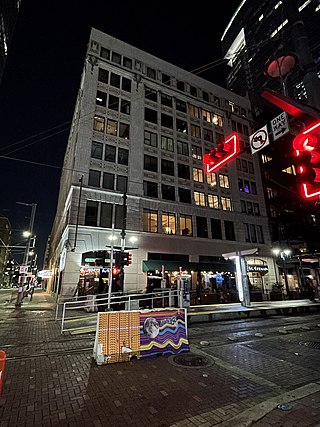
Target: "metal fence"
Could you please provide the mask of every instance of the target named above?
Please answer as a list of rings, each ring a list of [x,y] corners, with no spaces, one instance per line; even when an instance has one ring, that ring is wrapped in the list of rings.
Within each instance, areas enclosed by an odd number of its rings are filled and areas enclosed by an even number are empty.
[[[98,312],[126,310],[126,311],[175,307],[183,308],[183,295],[181,290],[161,289],[155,289],[152,293],[145,293],[125,294],[115,293],[111,294],[110,305],[108,294],[92,295],[66,298],[60,297],[56,305],[56,320],[61,322],[61,334],[68,332],[73,334],[77,334],[89,332],[94,332],[96,328],[97,316]]]

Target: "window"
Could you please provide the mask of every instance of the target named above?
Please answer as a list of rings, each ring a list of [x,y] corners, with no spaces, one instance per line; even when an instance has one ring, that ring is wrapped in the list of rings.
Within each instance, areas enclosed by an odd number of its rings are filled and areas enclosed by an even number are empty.
[[[208,129],[205,129],[204,127],[203,132],[203,137],[205,141],[213,142],[214,141],[213,136],[213,131]]]
[[[245,229],[245,238],[246,242],[257,243],[264,243],[263,231],[261,225],[248,224],[244,223]]]
[[[96,104],[101,106],[105,107],[106,105],[107,94],[104,92],[97,90],[96,99]]]
[[[118,175],[117,177],[116,186],[116,190],[122,192],[122,193],[126,193],[127,191],[127,177],[125,176]]]
[[[253,203],[253,209],[254,215],[259,216],[260,216],[260,208],[258,203]]]
[[[126,139],[129,139],[129,134],[130,128],[129,124],[123,123],[120,122],[119,127],[119,137]]]
[[[198,168],[193,168],[193,180],[196,182],[204,182],[203,175],[203,170]]]
[[[89,200],[87,200],[85,216],[85,225],[88,226],[97,226],[98,210],[98,202]]]
[[[246,202],[247,201],[241,200],[240,199],[241,208],[241,212],[243,213],[247,213]]]
[[[152,156],[146,155],[144,155],[144,169],[147,170],[155,172],[157,172],[157,158]]]
[[[172,108],[172,97],[166,94],[162,93],[161,94],[161,104],[166,106]]]
[[[152,101],[157,102],[157,91],[153,89],[146,87],[145,88],[145,98]]]
[[[194,137],[201,138],[201,131],[200,127],[195,125],[191,124],[190,128],[191,136]]]
[[[181,81],[177,81],[177,89],[184,92],[185,90],[185,83]]]
[[[97,142],[93,141],[92,143],[91,150],[91,157],[97,159],[102,159],[103,145],[102,143]]]
[[[187,111],[187,106],[186,102],[182,101],[183,100],[176,99],[176,110],[186,113]]]
[[[103,47],[101,47],[100,52],[100,56],[105,59],[109,60],[110,58],[110,50]]]
[[[112,110],[117,111],[119,110],[119,98],[115,96],[111,95],[109,95],[108,106],[108,108]]]
[[[203,100],[207,102],[209,102],[209,94],[207,92],[203,91],[202,94]]]
[[[94,116],[93,129],[94,131],[103,132],[104,132],[105,120],[103,117],[99,116]]]
[[[153,211],[148,209],[144,209],[143,214],[143,231],[147,232],[156,233],[158,232],[158,222],[157,211]]]
[[[155,147],[157,147],[157,134],[149,131],[145,130],[144,135],[144,144],[147,145]]]
[[[196,216],[197,233],[197,237],[209,238],[208,237],[207,219],[208,218]]]
[[[211,218],[211,228],[212,238],[215,239],[222,239],[222,235],[221,220],[217,219]]]
[[[128,159],[129,151],[127,149],[119,148],[118,151],[118,164],[127,165],[128,165]]]
[[[171,129],[173,129],[173,117],[163,113],[161,113],[161,126]]]
[[[147,67],[147,77],[152,78],[150,79],[156,80],[156,70],[150,67]]]
[[[131,107],[130,101],[122,99],[121,102],[120,108],[120,112],[124,114],[130,115],[130,105]]]
[[[132,69],[132,61],[131,59],[124,56],[123,59],[123,66],[129,69]]]
[[[116,74],[111,72],[110,77],[110,85],[114,87],[120,88],[120,76]]]
[[[210,173],[206,174],[206,179],[208,184],[212,187],[216,187],[217,183],[217,181],[216,174],[214,173]]]
[[[166,200],[176,201],[175,200],[175,188],[174,186],[170,186],[165,184],[162,184],[162,198]]]
[[[155,182],[145,181],[143,182],[144,196],[149,197],[158,198],[158,184]]]
[[[110,135],[117,136],[117,129],[118,125],[117,121],[109,119],[107,121],[107,128],[106,133]]]
[[[149,122],[157,124],[158,121],[157,112],[156,110],[153,110],[149,108],[145,108],[145,120]]]
[[[121,55],[115,52],[112,52],[112,54],[111,61],[115,63],[120,65],[121,63]]]
[[[219,184],[221,188],[229,188],[229,177],[226,175],[219,175]]]
[[[100,187],[100,184],[101,172],[96,170],[89,170],[89,176],[88,185],[94,187]]]
[[[247,202],[247,211],[248,215],[253,215],[253,206],[252,202],[248,201]]]
[[[211,113],[209,111],[203,110],[202,111],[202,117],[203,121],[205,121],[209,123],[211,123]]]
[[[208,194],[208,206],[211,208],[215,209],[219,209],[219,197],[216,195]]]
[[[205,195],[204,193],[195,191],[194,194],[194,200],[196,205],[201,206],[206,206],[205,201]]]
[[[182,203],[186,203],[191,204],[191,191],[188,189],[178,188],[179,200]]]
[[[123,90],[130,93],[131,91],[131,80],[125,77],[122,77],[121,87],[122,89]]]
[[[164,212],[162,214],[162,233],[167,234],[173,235],[176,234],[176,217],[174,213]]]
[[[162,83],[166,84],[167,85],[171,85],[171,77],[169,75],[162,73]]]
[[[189,148],[188,143],[182,141],[178,141],[177,144],[177,150],[178,154],[185,155],[185,156],[189,156]]]
[[[188,134],[186,133],[188,133],[188,129],[187,122],[183,120],[179,119],[176,119],[176,130],[179,132]]]
[[[103,83],[108,84],[108,82],[109,72],[107,70],[99,68],[98,75],[98,80]]]
[[[111,228],[112,226],[112,213],[113,205],[108,203],[101,203],[100,225],[102,227],[106,227]]]
[[[179,178],[188,179],[189,181],[190,177],[190,170],[189,165],[182,164],[178,163],[178,176]]]
[[[227,197],[221,197],[221,206],[222,210],[229,211],[231,211],[232,210],[231,199]]]
[[[201,111],[199,107],[193,105],[189,105],[189,112],[190,116],[196,118],[200,118],[200,111]]]
[[[256,184],[255,182],[251,182],[250,185],[251,194],[257,195],[257,191]]]
[[[192,96],[197,97],[197,88],[193,86],[190,85],[190,93]]]
[[[106,189],[114,190],[114,184],[115,178],[114,174],[104,172],[103,175],[103,188]]]
[[[186,215],[180,214],[179,222],[180,226],[180,235],[185,236],[191,236],[193,235],[192,226],[192,217],[188,215]]]
[[[234,224],[232,221],[226,221],[225,219],[224,224],[225,230],[225,234],[226,240],[228,240],[235,241],[235,237]]]
[[[192,158],[199,159],[197,160],[202,160],[202,151],[201,147],[200,147],[193,145],[192,146]]]
[[[242,171],[246,173],[248,172],[248,165],[246,160],[242,159],[241,162],[242,167]]]
[[[223,120],[222,116],[215,113],[213,113],[212,116],[212,121],[216,126],[223,127]]]
[[[174,150],[173,139],[169,137],[163,136],[161,136],[161,149],[162,149],[173,152]]]
[[[116,158],[116,148],[115,146],[107,145],[105,147],[105,160],[114,163]]]
[[[161,173],[164,174],[174,176],[174,162],[165,159],[161,159]]]
[[[121,229],[123,226],[124,213],[124,209],[123,205],[115,205],[115,228]]]

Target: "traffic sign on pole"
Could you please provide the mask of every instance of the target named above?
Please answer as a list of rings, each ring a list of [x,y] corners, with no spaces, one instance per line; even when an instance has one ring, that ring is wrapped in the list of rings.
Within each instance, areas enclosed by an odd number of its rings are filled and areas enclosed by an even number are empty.
[[[271,120],[271,125],[273,137],[274,142],[275,141],[280,138],[284,135],[289,132],[289,129],[287,115],[285,111],[281,112],[278,116]]]
[[[254,134],[250,135],[249,139],[250,141],[251,153],[253,154],[270,144],[267,128],[267,124],[265,126],[256,131]]]

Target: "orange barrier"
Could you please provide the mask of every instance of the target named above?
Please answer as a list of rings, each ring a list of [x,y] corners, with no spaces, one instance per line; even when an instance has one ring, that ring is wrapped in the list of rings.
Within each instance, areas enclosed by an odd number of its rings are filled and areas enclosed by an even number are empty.
[[[6,359],[6,353],[4,351],[0,350],[0,396],[1,398],[2,389],[2,385],[4,376],[4,372]]]

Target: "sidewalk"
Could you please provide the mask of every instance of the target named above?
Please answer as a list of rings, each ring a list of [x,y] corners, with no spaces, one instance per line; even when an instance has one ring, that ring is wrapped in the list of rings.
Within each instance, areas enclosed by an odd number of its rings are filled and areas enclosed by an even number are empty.
[[[320,360],[319,351],[301,347],[301,358],[295,357],[287,336],[277,338],[279,353],[274,353],[267,339],[264,351],[234,342],[223,343],[218,347],[203,347],[195,340],[196,334],[190,327],[190,357],[201,358],[203,363],[198,366],[181,365],[174,356],[166,356],[109,365],[97,366],[92,356],[94,334],[78,337],[60,334],[59,324],[54,320],[55,298],[37,289],[31,302],[26,298],[21,308],[14,308],[14,302],[0,304],[0,349],[6,350],[7,356],[2,395],[0,399],[0,427],[40,426],[133,427],[137,426],[160,427],[209,426],[232,427],[252,426],[261,427],[303,427],[320,425]],[[213,306],[191,307],[190,312],[206,317],[210,311],[227,317],[232,313],[241,313],[266,310],[283,310],[289,308],[309,307],[313,308],[320,305],[303,301],[282,301],[271,303],[259,303],[248,309],[237,304]],[[315,341],[318,331],[304,331],[310,341]],[[289,404],[289,411],[277,410],[277,404]],[[313,360],[314,368],[309,368],[307,361],[310,356]]]

